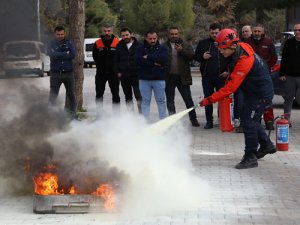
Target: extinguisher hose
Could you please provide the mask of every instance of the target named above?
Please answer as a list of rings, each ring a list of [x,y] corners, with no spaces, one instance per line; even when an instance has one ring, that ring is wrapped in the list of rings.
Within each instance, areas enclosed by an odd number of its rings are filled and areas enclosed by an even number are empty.
[[[272,120],[272,125],[274,126],[275,121],[280,118],[282,117],[278,116],[276,117]],[[270,129],[269,128],[268,137],[270,137],[271,133],[272,130]]]

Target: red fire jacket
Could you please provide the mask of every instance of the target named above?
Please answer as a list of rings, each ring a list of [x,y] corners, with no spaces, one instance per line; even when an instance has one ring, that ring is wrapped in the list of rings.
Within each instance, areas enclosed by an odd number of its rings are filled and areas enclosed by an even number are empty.
[[[210,96],[210,100],[214,103],[228,96],[236,91],[240,86],[245,98],[259,98],[272,99],[274,94],[272,81],[269,75],[268,77],[269,71],[267,66],[260,57],[256,55],[250,45],[243,43],[238,43],[237,52],[233,54],[232,69],[228,83],[221,89]]]

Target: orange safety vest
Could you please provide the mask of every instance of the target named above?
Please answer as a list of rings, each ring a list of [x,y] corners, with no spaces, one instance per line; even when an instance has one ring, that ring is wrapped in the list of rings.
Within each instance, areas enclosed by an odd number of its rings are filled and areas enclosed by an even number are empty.
[[[102,40],[102,38],[101,38],[96,41],[96,45],[98,49],[103,49],[105,46]],[[119,42],[119,39],[115,37],[114,38],[110,46],[111,49],[112,47],[114,50]]]

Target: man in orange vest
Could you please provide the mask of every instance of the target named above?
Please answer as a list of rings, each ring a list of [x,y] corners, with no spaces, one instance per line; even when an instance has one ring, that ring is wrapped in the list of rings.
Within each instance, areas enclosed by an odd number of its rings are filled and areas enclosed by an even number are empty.
[[[107,23],[102,26],[102,33],[103,33],[100,37],[95,43],[93,47],[93,58],[95,62],[97,70],[95,78],[96,92],[96,103],[103,102],[103,96],[105,89],[106,83],[108,80],[109,85],[112,95],[112,100],[113,104],[120,104],[119,87],[119,80],[117,76],[114,72],[113,64],[114,60],[116,47],[119,42],[119,39],[113,35],[113,26]]]

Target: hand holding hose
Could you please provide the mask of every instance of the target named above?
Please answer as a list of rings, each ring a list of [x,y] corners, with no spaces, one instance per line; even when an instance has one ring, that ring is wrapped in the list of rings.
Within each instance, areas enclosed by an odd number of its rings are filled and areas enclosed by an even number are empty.
[[[211,102],[210,97],[209,97],[202,99],[199,104],[200,104],[201,107],[211,105],[212,104],[212,100]]]

